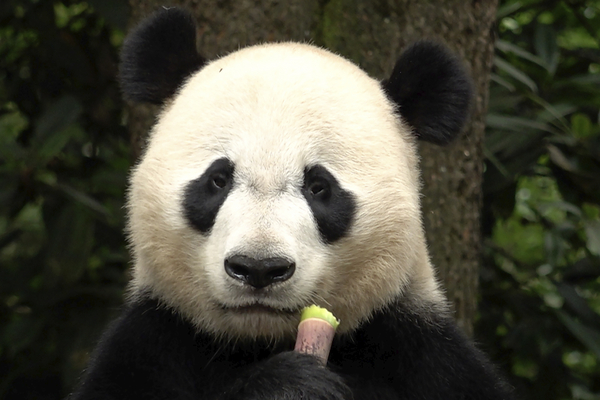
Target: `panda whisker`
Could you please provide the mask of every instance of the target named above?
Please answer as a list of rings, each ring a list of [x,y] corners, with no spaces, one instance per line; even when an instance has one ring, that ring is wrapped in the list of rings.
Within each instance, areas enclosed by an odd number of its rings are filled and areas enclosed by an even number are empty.
[[[327,308],[331,307],[331,303],[328,301],[322,296],[315,292],[311,292],[309,299],[308,304],[314,304],[322,306],[324,306]]]
[[[217,349],[211,357],[206,363],[203,368],[203,370],[206,370],[209,366],[223,351],[227,345],[228,344],[226,344],[218,347]]]
[[[214,138],[221,149],[224,156],[225,154],[226,156],[227,152],[226,147],[224,143],[221,138],[217,135],[215,133]]]

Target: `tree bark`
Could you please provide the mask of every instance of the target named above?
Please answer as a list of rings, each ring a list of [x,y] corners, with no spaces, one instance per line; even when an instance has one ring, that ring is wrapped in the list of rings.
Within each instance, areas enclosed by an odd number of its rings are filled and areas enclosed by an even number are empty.
[[[246,0],[234,1],[180,0],[170,2],[169,6],[184,6],[194,13],[198,20],[199,32],[199,49],[204,56],[210,59],[255,43],[278,41],[308,41],[327,48],[352,60],[373,76],[380,79],[388,76],[403,48],[417,40],[427,38],[445,43],[464,60],[474,79],[476,95],[473,101],[471,119],[462,137],[455,143],[444,149],[426,144],[421,145],[424,188],[423,205],[424,222],[432,259],[456,312],[456,318],[464,330],[470,334],[475,313],[480,249],[480,217],[484,122],[487,106],[489,76],[493,54],[493,28],[498,0],[434,0],[426,1],[404,0]],[[154,108],[136,106],[130,110],[130,127],[136,156],[153,121]],[[130,0],[133,23],[166,3],[158,0]]]

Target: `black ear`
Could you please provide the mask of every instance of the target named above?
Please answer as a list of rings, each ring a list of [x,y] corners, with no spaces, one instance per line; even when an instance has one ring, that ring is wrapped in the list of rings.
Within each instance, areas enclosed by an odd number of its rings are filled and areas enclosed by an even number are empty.
[[[133,101],[160,104],[175,94],[185,79],[204,65],[206,61],[197,53],[196,44],[196,27],[193,17],[187,12],[181,9],[173,8],[163,8],[140,23],[128,36],[123,44],[119,74],[120,83],[125,97]]]
[[[397,62],[389,79],[383,81],[382,85],[387,95],[398,107],[398,111],[401,115],[414,129],[419,139],[442,145],[447,144],[459,134],[468,116],[469,108],[472,96],[472,82],[459,60],[443,45],[426,41],[420,41],[405,50]]]

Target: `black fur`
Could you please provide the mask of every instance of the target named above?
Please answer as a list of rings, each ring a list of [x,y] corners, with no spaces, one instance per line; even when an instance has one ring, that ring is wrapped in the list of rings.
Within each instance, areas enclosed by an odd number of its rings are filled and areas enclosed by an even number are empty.
[[[185,11],[175,8],[163,8],[140,23],[128,36],[123,45],[119,75],[121,87],[126,98],[133,101],[160,104],[175,94],[186,78],[203,66],[206,61],[197,53],[196,44],[196,26],[193,17]]]
[[[234,164],[228,159],[222,158],[213,162],[209,168],[198,178],[190,182],[186,187],[184,196],[183,205],[185,216],[191,226],[203,233],[208,234],[214,224],[216,216],[221,206],[225,200],[233,184]]]
[[[341,337],[331,353],[329,360],[331,365],[335,366],[352,378],[347,380],[353,391],[355,399],[371,398],[392,399],[441,399],[487,400],[514,399],[511,388],[500,378],[495,369],[486,358],[457,327],[450,317],[441,315],[433,315],[428,322],[420,315],[402,307],[400,303],[378,313],[351,338]],[[369,397],[373,391],[377,392],[378,388],[382,389],[381,397]]]
[[[356,202],[352,194],[342,188],[334,176],[323,166],[317,165],[306,169],[304,172],[304,180],[302,192],[310,207],[317,223],[322,238],[325,243],[332,243],[338,240],[347,234],[351,226],[356,209]]]
[[[382,85],[387,95],[398,107],[398,111],[405,120],[415,129],[415,133],[419,139],[441,145],[447,144],[459,134],[468,116],[472,94],[472,83],[470,77],[465,71],[460,61],[441,44],[426,41],[422,41],[414,44],[405,51],[398,60],[389,79],[383,81]]]
[[[268,343],[259,341],[229,343],[216,341],[210,335],[196,332],[192,325],[154,300],[147,298],[129,306],[104,335],[93,357],[82,383],[70,400],[132,400],[153,399],[157,400],[250,399],[360,399],[496,400],[513,398],[510,390],[485,359],[456,328],[449,318],[439,316],[427,323],[419,315],[403,311],[398,305],[379,312],[367,323],[351,336],[340,336],[335,339],[327,367],[322,367],[316,359],[289,351],[294,345],[290,342]]]

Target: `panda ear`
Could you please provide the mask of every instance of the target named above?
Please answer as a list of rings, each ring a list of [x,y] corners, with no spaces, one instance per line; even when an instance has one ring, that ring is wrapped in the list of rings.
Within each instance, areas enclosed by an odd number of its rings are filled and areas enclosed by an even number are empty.
[[[145,102],[160,104],[174,95],[186,78],[203,66],[207,62],[197,53],[196,44],[196,27],[193,17],[186,11],[176,8],[163,8],[140,23],[128,36],[123,45],[119,70],[119,78],[121,87],[126,98],[135,102]]]
[[[444,45],[421,40],[405,50],[398,60],[389,79],[383,81],[382,86],[387,95],[398,107],[398,112],[414,129],[418,139],[441,145],[448,144],[459,134],[468,116],[472,94],[472,82],[461,63]]]

